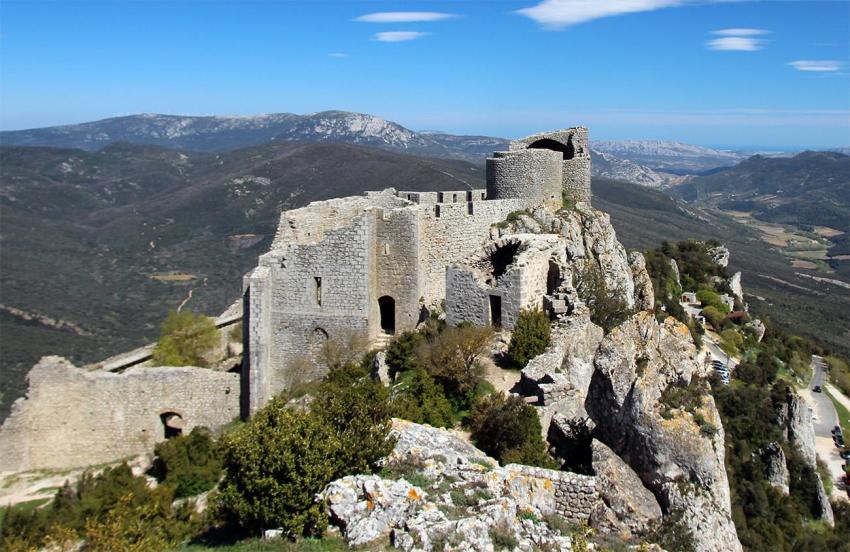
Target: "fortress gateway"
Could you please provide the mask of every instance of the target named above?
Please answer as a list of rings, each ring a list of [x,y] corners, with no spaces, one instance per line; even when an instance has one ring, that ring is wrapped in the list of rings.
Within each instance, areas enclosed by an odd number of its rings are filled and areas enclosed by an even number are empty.
[[[246,415],[254,412],[278,392],[298,382],[318,378],[321,373],[304,373],[304,363],[294,363],[305,356],[315,358],[325,341],[355,331],[365,334],[371,343],[381,343],[397,332],[411,330],[445,300],[449,322],[493,323],[511,329],[520,308],[558,305],[558,266],[551,260],[517,263],[521,242],[515,238],[499,242],[496,227],[512,212],[543,208],[554,213],[566,203],[589,202],[591,165],[587,129],[579,127],[533,135],[510,143],[509,151],[497,152],[486,162],[486,189],[436,192],[408,192],[389,189],[358,196],[311,203],[307,207],[283,212],[271,250],[260,257],[258,266],[244,278],[244,317],[247,347],[243,364],[242,400]],[[507,268],[513,264],[534,265],[535,278],[527,278],[522,270],[514,270],[510,279]]]

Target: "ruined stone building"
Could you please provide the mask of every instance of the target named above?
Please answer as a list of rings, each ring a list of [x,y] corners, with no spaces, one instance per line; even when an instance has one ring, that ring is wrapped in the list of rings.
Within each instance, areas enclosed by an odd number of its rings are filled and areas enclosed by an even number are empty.
[[[538,253],[524,252],[522,262],[515,263],[523,237],[493,244],[487,253],[478,251],[494,235],[494,227],[512,213],[542,208],[555,212],[567,202],[574,204],[590,201],[590,157],[587,129],[579,127],[533,135],[510,143],[509,151],[496,152],[486,161],[486,189],[432,192],[385,191],[312,203],[302,208],[283,212],[271,250],[260,258],[258,266],[244,278],[247,347],[243,370],[243,405],[247,413],[253,412],[280,391],[296,383],[317,378],[321,373],[304,373],[305,363],[294,364],[301,356],[315,357],[324,342],[347,332],[360,331],[373,343],[380,343],[396,332],[411,330],[445,300],[450,323],[459,317],[483,324],[491,323],[511,329],[520,308],[542,305],[547,291],[558,309],[555,295],[557,263],[549,263],[543,238],[535,239]],[[479,264],[497,286],[479,285],[473,276],[447,268],[477,253],[484,256]],[[544,285],[530,283],[529,275],[543,272]],[[501,278],[510,264],[519,268],[505,278]]]

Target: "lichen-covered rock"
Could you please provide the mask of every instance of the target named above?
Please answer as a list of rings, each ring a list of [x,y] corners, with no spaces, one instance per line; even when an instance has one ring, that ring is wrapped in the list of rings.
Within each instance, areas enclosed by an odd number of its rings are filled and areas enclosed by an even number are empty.
[[[635,251],[628,254],[628,260],[632,275],[634,284],[634,305],[636,310],[650,310],[654,309],[655,303],[654,291],[652,286],[652,282],[646,269],[646,262],[642,253]]]
[[[576,524],[588,521],[601,504],[594,477],[515,464],[499,467],[495,461],[451,431],[394,419],[393,432],[397,438],[396,448],[385,460],[385,477],[374,475],[348,476],[331,483],[317,498],[326,502],[332,523],[338,526],[349,545],[357,546],[388,541],[401,550],[442,550],[447,546],[454,550],[493,551],[496,541],[507,539],[514,542],[519,550],[557,549],[571,550],[571,539],[544,521],[555,517]]]
[[[379,351],[375,356],[372,363],[372,369],[371,374],[372,378],[380,382],[386,386],[390,385],[392,382],[390,377],[389,368],[386,361],[386,351]]]
[[[741,281],[742,272],[738,271],[729,278],[728,283],[733,296],[742,304],[744,303],[743,291]]]
[[[662,514],[660,506],[652,493],[646,489],[637,474],[618,456],[610,448],[595,439],[592,444],[592,463],[601,496],[606,506],[615,516],[614,525],[611,529],[627,536],[647,530],[652,523],[661,518]]]
[[[637,473],[643,483],[653,494],[666,514],[682,512],[682,518],[693,534],[698,552],[741,550],[731,515],[730,495],[724,464],[724,435],[722,425],[711,395],[704,395],[698,412],[702,418],[700,425],[692,414],[681,410],[663,418],[659,401],[663,391],[672,384],[687,385],[694,376],[704,376],[705,367],[697,361],[696,351],[686,326],[669,317],[659,324],[650,312],[639,312],[613,330],[603,339],[595,358],[596,369],[589,390],[586,406],[601,439]]]
[[[769,483],[780,490],[784,494],[789,494],[789,474],[785,454],[779,443],[771,443],[760,451],[761,459],[765,466],[765,475]]]

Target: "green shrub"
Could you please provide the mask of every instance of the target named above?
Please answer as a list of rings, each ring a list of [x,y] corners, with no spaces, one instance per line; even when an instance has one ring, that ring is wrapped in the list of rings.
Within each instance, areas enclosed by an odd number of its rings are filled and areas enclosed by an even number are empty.
[[[154,349],[152,356],[156,364],[171,366],[207,366],[209,361],[206,357],[213,351],[219,341],[218,331],[212,319],[202,315],[196,315],[189,311],[171,311],[162,325],[161,336]]]
[[[156,458],[151,473],[163,484],[172,487],[176,498],[198,495],[214,487],[221,477],[221,461],[219,451],[209,432],[206,428],[195,427],[189,435],[176,437],[157,444],[154,450]]]
[[[417,350],[425,341],[425,337],[420,332],[404,332],[391,341],[386,353],[386,360],[389,370],[390,376],[394,378],[396,374],[403,372],[414,370],[421,367],[418,361]]]
[[[512,333],[511,340],[507,353],[507,357],[513,366],[520,369],[524,368],[531,359],[544,352],[550,342],[550,321],[544,312],[538,309],[531,310],[521,310]]]
[[[720,332],[721,341],[720,346],[727,355],[734,356],[738,356],[740,353],[740,349],[743,345],[743,338],[740,333],[733,329],[727,329]]]
[[[701,314],[710,325],[717,330],[720,329],[721,323],[725,318],[725,315],[718,310],[715,306],[709,306],[701,310]]]
[[[371,473],[379,460],[391,451],[393,443],[389,436],[390,419],[387,392],[383,386],[367,377],[361,364],[349,364],[330,371],[319,389],[308,413],[287,408],[283,397],[277,397],[256,413],[244,427],[222,438],[224,478],[220,486],[218,508],[227,520],[248,531],[257,532],[264,528],[281,527],[291,537],[320,534],[327,524],[322,505],[313,503],[314,495],[336,478],[355,473]]]
[[[524,402],[523,398],[512,395],[507,398],[502,393],[494,393],[480,398],[473,409],[470,419],[471,437],[479,448],[502,463],[518,463],[557,469],[557,464],[548,454],[542,436],[540,421],[534,408]]]
[[[845,359],[835,355],[824,357],[829,365],[829,379],[834,385],[846,395],[850,396],[850,367]]]
[[[340,450],[341,444],[335,430],[318,417],[286,408],[284,401],[276,398],[256,413],[249,423],[237,431],[222,438],[225,476],[220,486],[217,506],[228,520],[249,531],[258,533],[265,528],[282,528],[289,536],[318,535],[324,530],[327,521],[321,505],[314,503],[314,495],[322,490],[341,469],[334,455]]]
[[[607,333],[627,319],[632,313],[622,295],[618,290],[609,290],[605,281],[602,269],[596,264],[589,261],[581,274],[578,282],[575,282],[578,296],[589,307],[591,314],[591,321],[600,326]]]
[[[428,424],[437,427],[451,427],[453,423],[453,413],[451,404],[446,397],[442,388],[424,369],[420,368],[403,373],[392,390],[391,401],[392,416],[416,422]]]

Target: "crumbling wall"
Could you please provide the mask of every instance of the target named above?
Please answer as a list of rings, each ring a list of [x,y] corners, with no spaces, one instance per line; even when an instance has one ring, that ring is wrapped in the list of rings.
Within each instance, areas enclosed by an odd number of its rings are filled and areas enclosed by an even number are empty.
[[[591,162],[587,128],[581,127],[575,127],[561,130],[536,134],[511,142],[509,147],[511,151],[525,150],[527,148],[545,147],[540,144],[545,141],[550,141],[557,145],[562,154],[562,187],[566,196],[573,202],[591,202]]]
[[[28,394],[14,403],[12,412],[0,429],[0,471],[16,472],[43,469],[66,469],[113,461],[151,451],[154,444],[165,439],[162,415],[168,413],[179,414],[185,433],[198,426],[205,426],[215,431],[239,416],[239,374],[192,367],[169,367],[131,368],[122,373],[82,370],[60,356],[43,357],[28,374]]]

